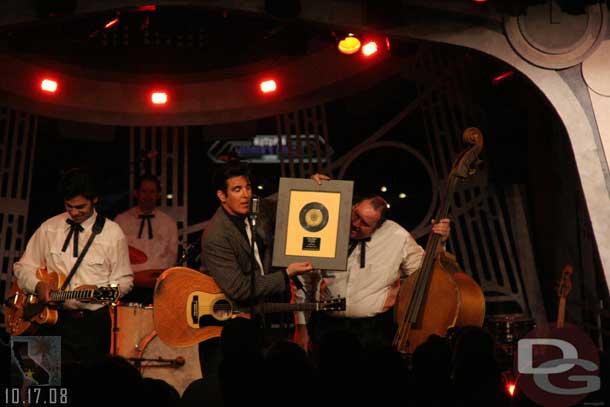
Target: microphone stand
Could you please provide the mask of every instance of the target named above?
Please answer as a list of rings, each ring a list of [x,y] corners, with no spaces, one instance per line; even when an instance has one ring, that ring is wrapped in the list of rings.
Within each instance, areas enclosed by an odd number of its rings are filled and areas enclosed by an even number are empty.
[[[258,267],[258,263],[256,260],[255,248],[256,236],[256,218],[258,214],[254,213],[249,221],[251,234],[250,251],[251,264],[252,264],[250,276],[251,278],[251,293],[252,315],[254,318],[257,313],[259,318],[263,332],[265,328],[265,321],[264,314],[261,308],[257,307],[258,303],[256,293],[256,289],[255,285],[256,275]]]

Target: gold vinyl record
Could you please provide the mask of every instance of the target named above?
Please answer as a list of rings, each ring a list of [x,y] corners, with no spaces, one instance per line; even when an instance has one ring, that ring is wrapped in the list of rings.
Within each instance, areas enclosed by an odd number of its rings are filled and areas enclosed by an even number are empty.
[[[304,205],[299,214],[299,220],[302,227],[306,230],[310,232],[317,232],[323,229],[327,225],[329,216],[327,208],[322,204],[318,202],[310,202]]]

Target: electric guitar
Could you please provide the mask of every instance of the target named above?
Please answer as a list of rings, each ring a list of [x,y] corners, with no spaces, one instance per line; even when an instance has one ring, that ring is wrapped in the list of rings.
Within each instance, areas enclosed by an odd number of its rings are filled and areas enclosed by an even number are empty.
[[[557,319],[557,328],[563,328],[565,322],[565,318],[566,300],[568,295],[571,290],[572,286],[571,280],[571,276],[573,269],[571,265],[567,264],[562,271],[562,275],[558,284],[556,292],[559,298],[559,303]]]
[[[112,303],[117,301],[119,296],[119,288],[115,286],[101,287],[95,289],[66,291],[59,290],[66,278],[62,273],[48,272],[46,268],[40,268],[36,274],[38,279],[47,283],[51,287],[50,296],[51,303],[40,303],[36,295],[25,293],[14,280],[9,292],[9,296],[5,303],[4,310],[7,332],[12,336],[33,334],[41,324],[55,325],[59,318],[56,304],[71,299],[93,303]]]
[[[212,277],[186,267],[173,267],[164,271],[159,277],[156,284],[153,301],[153,316],[155,329],[160,339],[167,345],[178,348],[191,346],[208,339],[220,336],[223,322],[236,317],[250,318],[250,309],[239,309],[222,291]],[[298,311],[340,311],[345,310],[346,306],[345,298],[336,298],[328,301],[308,303],[264,303],[257,307],[256,311],[265,313]]]

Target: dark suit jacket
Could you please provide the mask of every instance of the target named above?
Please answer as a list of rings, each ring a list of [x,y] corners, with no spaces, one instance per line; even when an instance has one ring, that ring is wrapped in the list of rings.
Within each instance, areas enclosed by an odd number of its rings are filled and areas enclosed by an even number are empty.
[[[212,276],[223,291],[229,298],[241,303],[246,302],[251,296],[251,280],[250,271],[252,267],[249,244],[245,237],[230,219],[220,206],[203,233],[201,258],[204,269]],[[259,216],[257,227],[257,234],[264,240],[266,248],[266,254],[260,253],[264,259],[265,275],[256,274],[255,282],[256,294],[258,298],[267,298],[275,294],[282,294],[288,289],[288,279],[284,271],[272,273],[270,268],[271,258],[270,252],[273,244],[272,235],[273,229],[271,211],[266,207]]]

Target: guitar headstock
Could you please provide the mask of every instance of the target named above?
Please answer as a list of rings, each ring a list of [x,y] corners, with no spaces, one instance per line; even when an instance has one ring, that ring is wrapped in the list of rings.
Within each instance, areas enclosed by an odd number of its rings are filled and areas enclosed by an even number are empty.
[[[455,162],[451,170],[450,177],[456,177],[462,179],[467,178],[475,174],[477,165],[480,161],[478,158],[483,149],[483,139],[481,131],[478,128],[470,127],[463,131],[463,140],[467,143],[474,145],[461,153],[461,154]]]
[[[325,301],[319,303],[319,308],[317,308],[321,311],[345,311],[346,307],[346,299],[344,298],[339,297],[337,298],[332,298]]]
[[[118,286],[107,286],[105,287],[99,287],[94,291],[93,296],[93,301],[103,303],[114,303],[118,300],[120,293]]]
[[[561,278],[560,278],[556,292],[559,298],[566,298],[571,290],[572,289],[571,274],[573,273],[573,269],[571,265],[567,264],[563,269]]]

